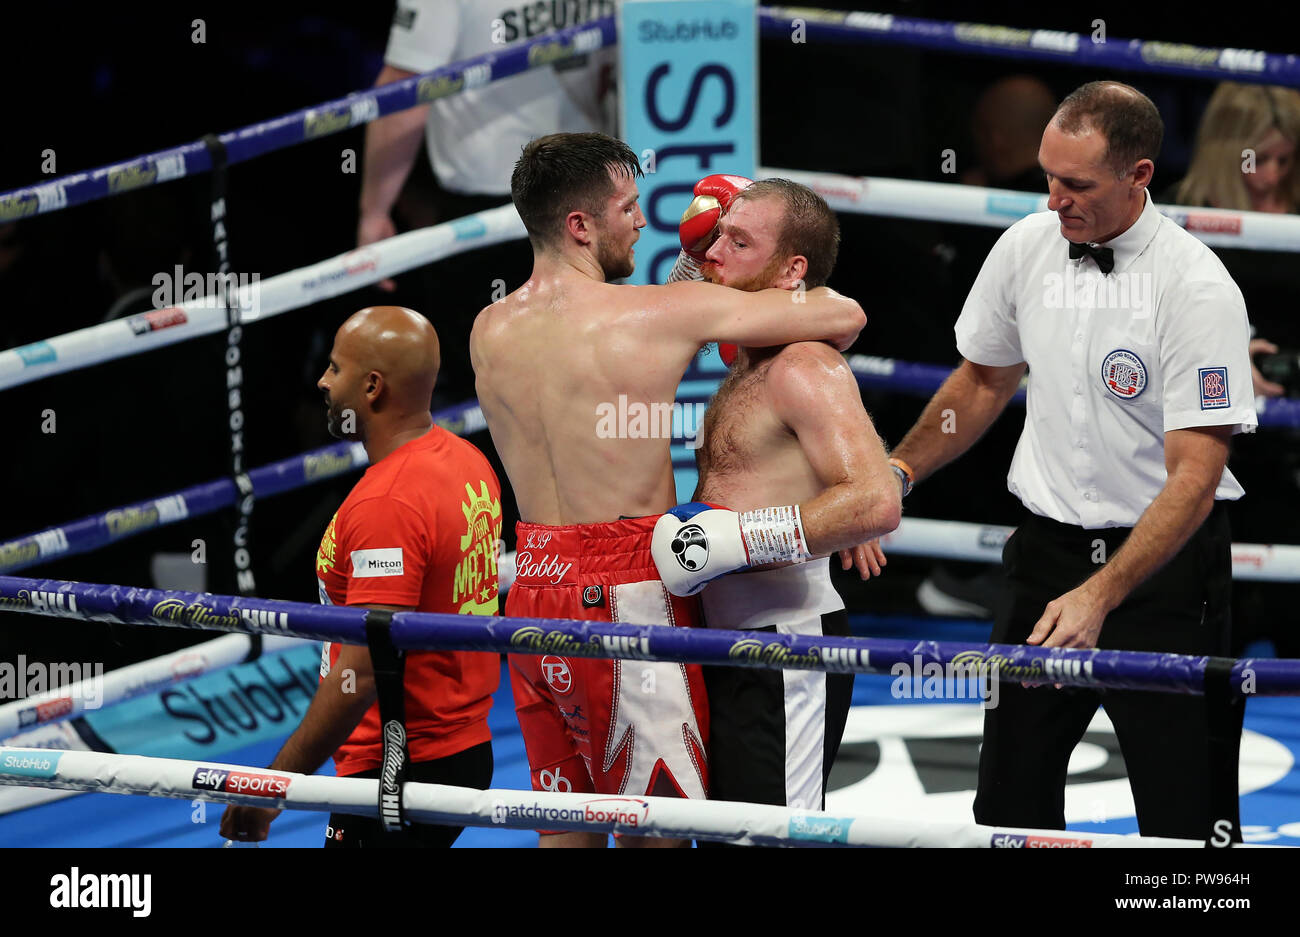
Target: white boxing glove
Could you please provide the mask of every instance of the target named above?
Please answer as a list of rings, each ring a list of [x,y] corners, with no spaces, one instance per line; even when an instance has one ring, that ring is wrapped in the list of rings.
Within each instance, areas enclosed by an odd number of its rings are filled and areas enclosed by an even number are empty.
[[[697,594],[711,580],[738,569],[780,562],[801,562],[811,559],[797,506],[770,507],[739,513],[701,502],[693,502],[675,507],[659,519],[653,532],[652,555],[661,578],[670,593],[682,597]]]

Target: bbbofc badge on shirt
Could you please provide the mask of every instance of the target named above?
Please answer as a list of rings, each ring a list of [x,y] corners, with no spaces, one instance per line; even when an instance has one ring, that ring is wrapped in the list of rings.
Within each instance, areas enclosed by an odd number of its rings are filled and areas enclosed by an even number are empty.
[[[1145,388],[1148,380],[1146,366],[1136,354],[1126,349],[1117,349],[1108,354],[1103,361],[1101,372],[1103,381],[1108,390],[1116,397],[1126,400],[1135,398],[1141,394]]]
[[[1201,397],[1200,406],[1202,410],[1211,409],[1226,408],[1230,406],[1226,367],[1200,368],[1198,374],[1200,382]]]

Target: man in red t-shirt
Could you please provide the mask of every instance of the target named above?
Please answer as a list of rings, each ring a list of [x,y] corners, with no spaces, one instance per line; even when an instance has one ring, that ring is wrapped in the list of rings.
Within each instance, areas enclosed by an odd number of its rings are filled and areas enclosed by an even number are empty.
[[[372,307],[356,313],[339,329],[320,388],[327,398],[329,430],[337,438],[358,437],[366,447],[371,465],[332,518],[319,547],[316,567],[322,603],[377,609],[494,615],[498,612],[496,550],[501,528],[500,485],[487,460],[473,445],[432,424],[429,405],[440,361],[435,329],[418,313],[397,307]],[[497,654],[454,651],[407,653],[405,667],[405,720],[410,761],[407,780],[486,789],[491,783],[493,764],[487,716],[501,673]],[[269,768],[311,774],[333,753],[338,776],[377,778],[382,752],[379,712],[370,655],[366,646],[325,644],[318,690],[300,725]],[[327,832],[326,847],[450,846],[462,828],[416,825],[401,833],[385,834],[378,819],[334,813]],[[221,835],[240,841],[263,841],[278,810],[232,805],[222,817]]]

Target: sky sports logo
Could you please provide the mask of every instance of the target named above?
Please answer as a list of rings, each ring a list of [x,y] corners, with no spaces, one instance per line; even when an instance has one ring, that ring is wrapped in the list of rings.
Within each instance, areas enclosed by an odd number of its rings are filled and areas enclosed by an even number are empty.
[[[991,839],[991,846],[995,848],[1092,848],[1092,839],[1077,839],[1036,835],[1025,835],[1009,834],[995,834]]]
[[[402,548],[380,548],[352,551],[351,555],[352,565],[352,574],[354,578],[366,578],[404,575]]]
[[[251,796],[282,798],[286,796],[290,779],[281,776],[258,774],[247,772],[231,771],[215,768],[201,768],[195,770],[192,781],[192,788],[198,789]]]

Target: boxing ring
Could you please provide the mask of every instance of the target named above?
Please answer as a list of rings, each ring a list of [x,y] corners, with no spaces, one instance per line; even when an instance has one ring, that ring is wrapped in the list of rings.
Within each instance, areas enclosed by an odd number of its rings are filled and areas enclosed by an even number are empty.
[[[20,577],[47,562],[94,551],[143,533],[306,486],[363,470],[367,457],[360,443],[341,442],[0,542],[0,610],[110,623],[220,630],[233,633],[167,656],[114,671],[95,684],[96,704],[68,686],[0,705],[0,783],[21,796],[0,803],[0,812],[29,809],[81,791],[376,815],[380,782],[293,774],[207,760],[108,750],[84,720],[90,708],[123,706],[253,662],[313,657],[312,640],[366,644],[366,612],[261,599]],[[962,665],[975,682],[1000,676],[1020,682],[1271,697],[1270,718],[1295,718],[1299,711],[1284,698],[1300,695],[1300,661],[1192,658],[1179,655],[990,645],[967,641],[808,638],[580,622],[398,613],[386,627],[400,650],[443,649],[612,657],[885,675]],[[755,805],[495,788],[485,791],[406,783],[400,792],[409,817],[495,831],[547,828],[706,839],[758,845],[1200,847],[1206,843],[1097,832],[1012,830],[957,823],[840,810],[808,811]],[[216,296],[209,295],[0,352],[0,389],[11,388],[231,329],[256,323],[463,252],[526,236],[512,205],[404,234]],[[0,220],[29,217],[234,164],[502,78],[616,44],[617,30],[611,17],[202,141],[0,195]],[[1100,46],[1079,35],[861,13],[759,8],[763,36],[784,36],[801,24],[812,41],[897,43],[922,48],[1184,76],[1226,78],[1300,86],[1300,63],[1288,56],[1114,39]],[[787,177],[814,188],[836,211],[1002,228],[1047,206],[1044,195],[937,183],[761,168],[758,177]],[[1211,246],[1300,252],[1300,217],[1166,206],[1161,212]],[[995,562],[1012,528],[909,516],[884,542],[888,554]],[[852,354],[848,361],[863,388],[928,398],[950,372],[944,366]],[[1300,545],[1233,544],[1233,576],[1244,581],[1300,582]],[[723,372],[714,355],[688,371],[678,395],[682,403],[707,403]],[[1257,400],[1261,431],[1300,428],[1300,400]],[[474,400],[434,412],[435,422],[462,436],[487,426]],[[693,451],[677,444],[670,447],[680,490],[693,467]],[[513,555],[500,561],[502,592],[513,577]],[[698,428],[679,416],[673,435],[687,438]],[[493,716],[514,719],[498,693]]]

